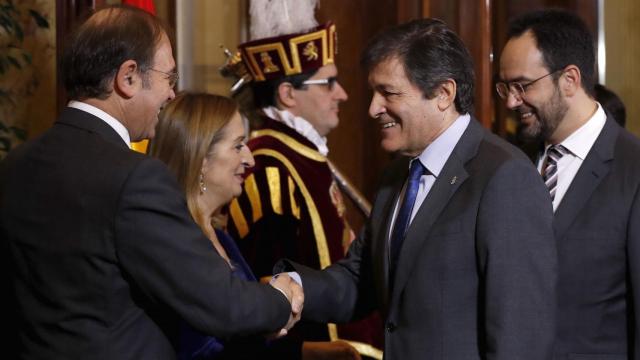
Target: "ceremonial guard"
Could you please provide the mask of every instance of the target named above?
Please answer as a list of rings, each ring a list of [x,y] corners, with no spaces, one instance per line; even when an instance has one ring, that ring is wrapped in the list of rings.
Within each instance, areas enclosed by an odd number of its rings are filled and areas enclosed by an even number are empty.
[[[243,84],[249,83],[252,91],[253,103],[258,110],[258,124],[251,133],[248,144],[255,159],[255,164],[246,178],[243,194],[230,204],[228,231],[237,239],[242,252],[257,276],[266,279],[272,274],[272,268],[277,259],[288,258],[318,269],[324,268],[344,257],[346,250],[355,236],[347,221],[342,194],[336,182],[328,159],[327,134],[338,125],[338,105],[347,99],[347,94],[338,81],[338,72],[335,62],[337,51],[336,25],[331,22],[318,26],[313,16],[316,1],[304,2],[312,5],[306,7],[296,1],[294,6],[285,1],[252,2],[252,40],[240,45],[238,54],[230,61],[229,67],[241,80],[232,90],[237,90]],[[374,358],[381,358],[381,324],[376,314],[359,322],[343,325],[308,323],[299,323],[291,333],[309,341],[346,340],[362,354]],[[277,21],[283,17],[291,21]],[[286,24],[278,29],[277,23]]]

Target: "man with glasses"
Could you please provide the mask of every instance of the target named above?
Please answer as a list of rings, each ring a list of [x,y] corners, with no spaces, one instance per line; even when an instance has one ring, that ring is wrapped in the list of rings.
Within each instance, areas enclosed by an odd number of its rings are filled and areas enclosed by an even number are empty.
[[[0,167],[0,241],[4,276],[10,279],[3,289],[9,302],[14,298],[16,306],[3,308],[17,320],[13,323],[3,316],[3,326],[10,327],[17,340],[3,349],[3,359],[174,359],[180,318],[202,332],[219,338],[251,333],[272,333],[292,326],[301,309],[302,291],[288,276],[279,277],[271,286],[238,279],[192,219],[183,194],[174,177],[163,163],[129,149],[130,142],[154,137],[159,112],[163,105],[174,98],[175,63],[169,38],[157,19],[143,10],[120,6],[105,8],[94,13],[72,36],[61,60],[62,77],[71,101],[47,132],[10,153]]]
[[[178,70],[175,70],[168,72],[152,68],[148,69],[165,75],[165,77],[168,81],[169,85],[172,89],[175,88],[176,85],[179,79],[179,75],[177,71]]]
[[[549,190],[554,210],[554,227],[559,259],[559,271],[556,343],[553,359],[640,359],[640,333],[638,325],[640,302],[640,163],[637,159],[640,152],[640,141],[617,124],[594,99],[595,67],[593,40],[585,24],[573,14],[554,10],[546,10],[523,15],[511,22],[508,41],[500,58],[500,80],[496,87],[499,95],[517,116],[520,135],[541,143],[537,166]]]
[[[240,249],[256,275],[264,279],[269,277],[277,260],[284,257],[291,258],[315,268],[322,268],[342,258],[354,235],[347,221],[342,195],[333,177],[328,161],[327,135],[339,125],[339,105],[349,97],[338,80],[338,70],[336,66],[337,44],[336,26],[332,22],[315,27],[313,18],[309,28],[291,29],[286,33],[272,32],[273,25],[263,29],[256,28],[264,19],[252,21],[253,40],[240,45],[242,60],[250,75],[254,106],[259,110],[259,118],[248,143],[255,160],[255,166],[248,172],[243,194],[230,205],[229,231],[238,241]],[[320,341],[343,339],[348,340],[364,354],[381,357],[375,345],[381,343],[381,323],[370,323],[365,321],[362,325],[354,324],[339,326],[314,323],[299,323],[290,336],[296,339]],[[336,346],[343,343],[305,343],[304,346]],[[278,6],[283,1],[270,1],[263,6]],[[268,26],[277,23],[279,19],[269,18]]]

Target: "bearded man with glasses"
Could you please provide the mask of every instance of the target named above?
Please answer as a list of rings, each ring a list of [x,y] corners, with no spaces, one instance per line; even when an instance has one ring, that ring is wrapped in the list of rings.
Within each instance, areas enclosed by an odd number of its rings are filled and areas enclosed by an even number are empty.
[[[553,359],[640,359],[640,332],[638,328],[640,301],[640,165],[637,160],[640,144],[639,140],[619,126],[594,98],[595,68],[595,54],[592,37],[584,23],[573,14],[555,10],[548,10],[527,14],[511,22],[507,43],[500,59],[500,81],[496,85],[497,92],[508,108],[516,112],[521,136],[537,141],[540,145],[537,166],[549,190],[554,210],[554,230],[559,260],[557,324]]]

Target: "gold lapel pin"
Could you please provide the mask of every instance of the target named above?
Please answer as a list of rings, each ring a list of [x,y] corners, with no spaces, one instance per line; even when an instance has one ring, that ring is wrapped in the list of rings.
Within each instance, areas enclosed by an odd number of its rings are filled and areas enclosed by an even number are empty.
[[[457,176],[454,176],[451,180],[450,184],[452,185],[456,183],[457,179]]]

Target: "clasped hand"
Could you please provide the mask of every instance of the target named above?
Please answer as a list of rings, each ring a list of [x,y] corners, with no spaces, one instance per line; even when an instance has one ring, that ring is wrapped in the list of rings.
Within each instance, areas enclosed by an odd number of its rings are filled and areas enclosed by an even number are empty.
[[[291,306],[291,313],[288,321],[284,328],[275,334],[273,334],[273,337],[278,338],[287,335],[288,331],[300,320],[304,302],[304,295],[302,287],[286,274],[281,274],[270,282],[270,285],[282,292],[290,302]]]

